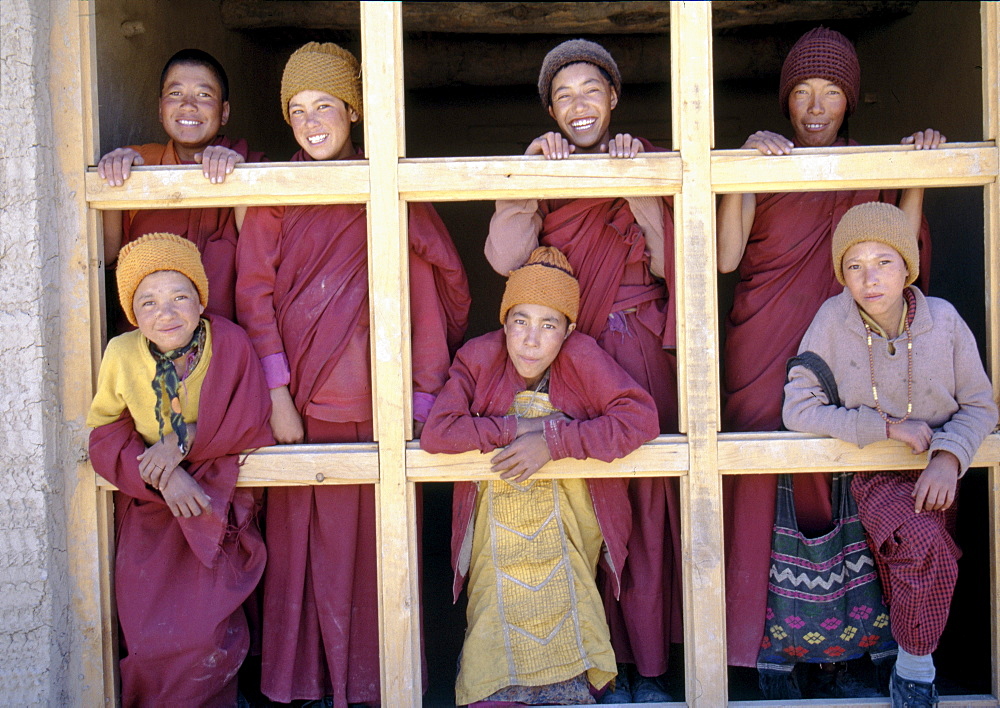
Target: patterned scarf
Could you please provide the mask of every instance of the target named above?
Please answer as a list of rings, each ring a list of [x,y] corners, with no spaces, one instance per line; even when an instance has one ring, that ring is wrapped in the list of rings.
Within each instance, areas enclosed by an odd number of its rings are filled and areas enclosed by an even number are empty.
[[[151,384],[157,401],[154,409],[159,428],[160,440],[164,438],[164,424],[163,409],[165,403],[169,409],[171,427],[178,437],[179,447],[185,456],[190,449],[187,427],[182,415],[182,409],[178,392],[182,379],[187,378],[197,365],[204,347],[206,336],[205,320],[201,319],[190,342],[185,346],[165,352],[158,351],[154,343],[148,342],[149,350],[156,363],[156,370]],[[183,377],[179,376],[173,361],[185,356],[187,365]]]

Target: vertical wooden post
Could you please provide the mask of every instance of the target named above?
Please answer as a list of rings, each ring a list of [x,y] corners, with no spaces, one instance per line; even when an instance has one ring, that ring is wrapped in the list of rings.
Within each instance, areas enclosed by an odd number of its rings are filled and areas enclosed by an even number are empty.
[[[1000,392],[1000,303],[996,302],[1000,284],[1000,183],[995,181],[984,188],[984,252],[987,329],[987,366],[993,382],[995,399]],[[1000,145],[1000,8],[995,2],[982,2],[981,7],[981,29],[983,93],[983,140],[993,140],[995,145]],[[992,694],[1000,697],[1000,591],[1000,465],[992,465],[989,469],[990,589],[992,645]]]
[[[101,301],[97,217],[86,208],[84,180],[85,168],[96,157],[96,94],[93,1],[79,0],[51,4],[49,87],[54,145],[54,175],[57,186],[56,222],[60,226],[59,247],[59,394],[62,416],[51,424],[60,426],[56,436],[59,458],[65,474],[66,526],[72,621],[68,688],[73,705],[101,705],[116,696],[117,664],[110,650],[113,635],[101,615],[110,594],[110,567],[101,567],[96,549],[107,537],[108,528],[99,528],[98,503],[102,500],[95,487],[93,471],[86,462],[87,430],[83,424],[90,405],[100,353],[101,333],[90,324]],[[81,359],[91,366],[80,367]]]
[[[361,16],[365,121],[365,148],[370,164],[370,200],[368,204],[369,278],[376,431],[379,447],[380,483],[376,487],[382,691],[383,706],[419,705],[421,700],[416,521],[414,485],[406,483],[405,442],[411,423],[411,401],[407,217],[406,205],[399,200],[398,161],[404,153],[402,18],[400,3],[361,2]]]
[[[699,2],[671,2],[671,52],[673,145],[682,156],[682,190],[675,201],[677,283],[683,295],[683,310],[679,310],[679,386],[686,394],[682,400],[682,430],[687,433],[690,453],[690,472],[682,481],[682,537],[684,565],[685,674],[687,702],[694,706],[720,706],[726,703],[726,670],[721,489],[717,450],[719,384],[714,223],[715,201],[711,188],[710,154],[713,136],[711,5]]]

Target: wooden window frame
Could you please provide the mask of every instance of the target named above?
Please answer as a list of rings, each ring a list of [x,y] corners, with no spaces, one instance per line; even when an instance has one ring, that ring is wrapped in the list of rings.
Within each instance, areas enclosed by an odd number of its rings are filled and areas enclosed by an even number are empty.
[[[675,195],[680,435],[664,436],[611,465],[570,460],[547,464],[543,478],[580,477],[602,464],[602,476],[679,476],[681,480],[686,695],[691,706],[720,706],[727,701],[721,474],[913,468],[912,455],[889,441],[859,450],[843,442],[789,433],[721,434],[716,259],[714,245],[715,194],[727,192],[794,191],[842,188],[984,186],[987,368],[1000,379],[1000,199],[998,133],[1000,126],[1000,5],[981,2],[984,142],[953,144],[932,152],[894,146],[797,150],[793,156],[765,157],[743,150],[714,150],[711,3],[670,2],[673,152],[642,155],[627,162],[584,157],[557,162],[525,157],[405,159],[401,4],[361,1],[367,160],[344,164],[240,166],[224,184],[206,189],[198,167],[136,168],[126,186],[110,190],[91,167],[98,158],[94,0],[53,4],[52,85],[63,91],[53,101],[58,167],[71,190],[78,235],[64,240],[67,304],[62,313],[61,403],[74,432],[59,444],[71,476],[67,493],[70,568],[75,590],[73,651],[84,680],[74,689],[81,706],[117,702],[117,645],[112,581],[113,545],[110,485],[95,475],[83,455],[87,434],[82,428],[100,361],[103,288],[98,210],[270,204],[368,203],[369,231],[370,281],[376,443],[282,446],[251,454],[238,483],[251,486],[353,483],[376,484],[382,688],[384,705],[421,705],[415,483],[489,478],[487,457],[475,452],[452,456],[426,454],[410,441],[410,398],[406,202],[529,197]],[[978,453],[974,465],[989,468],[992,697],[962,698],[961,705],[996,705],[1000,691],[1000,584],[998,578],[1000,436],[993,434]],[[81,351],[90,357],[91,368],[79,371]]]

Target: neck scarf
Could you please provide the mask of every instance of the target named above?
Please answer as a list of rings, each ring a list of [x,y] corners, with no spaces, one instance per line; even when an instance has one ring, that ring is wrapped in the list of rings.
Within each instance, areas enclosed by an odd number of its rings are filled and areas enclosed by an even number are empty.
[[[179,397],[179,390],[182,380],[188,377],[197,365],[204,347],[206,335],[205,319],[201,319],[197,328],[190,342],[184,346],[165,352],[160,352],[152,341],[148,342],[149,350],[156,363],[156,370],[151,384],[157,401],[154,409],[159,429],[160,440],[164,437],[164,422],[163,409],[165,405],[169,408],[170,425],[177,435],[181,451],[185,456],[190,449],[187,427],[182,415],[182,409]],[[186,358],[186,369],[183,377],[179,376],[174,361],[182,357]]]

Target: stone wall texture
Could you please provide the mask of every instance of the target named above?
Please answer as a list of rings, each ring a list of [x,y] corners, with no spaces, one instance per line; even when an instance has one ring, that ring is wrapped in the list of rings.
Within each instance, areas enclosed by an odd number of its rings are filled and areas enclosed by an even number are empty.
[[[68,674],[70,647],[69,584],[62,473],[56,458],[59,418],[56,361],[59,335],[54,292],[59,270],[59,243],[54,234],[57,218],[51,112],[48,92],[50,17],[49,0],[3,0],[0,4],[0,166],[0,371],[4,372],[0,384],[0,657],[0,706],[69,705]]]

